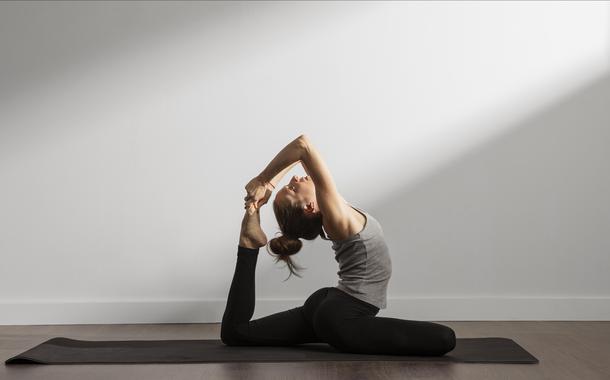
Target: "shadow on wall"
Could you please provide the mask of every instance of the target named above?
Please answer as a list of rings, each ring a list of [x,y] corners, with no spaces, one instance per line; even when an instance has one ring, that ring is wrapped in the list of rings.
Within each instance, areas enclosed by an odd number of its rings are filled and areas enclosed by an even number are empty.
[[[417,181],[393,193],[381,203],[371,205],[372,212],[379,220],[389,241],[394,271],[388,292],[402,294],[485,295],[503,293],[528,295],[535,294],[605,294],[610,285],[604,275],[610,267],[608,229],[610,225],[610,206],[607,197],[610,192],[610,103],[610,75],[606,74],[587,86],[522,121],[496,138]],[[395,170],[401,170],[398,161]]]

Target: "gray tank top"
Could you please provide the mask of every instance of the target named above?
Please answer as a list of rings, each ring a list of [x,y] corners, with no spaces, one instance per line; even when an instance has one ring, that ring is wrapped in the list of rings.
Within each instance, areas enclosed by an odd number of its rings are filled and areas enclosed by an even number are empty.
[[[335,259],[339,265],[339,269],[337,273],[339,277],[337,288],[363,301],[382,309],[386,309],[387,287],[392,271],[389,250],[386,244],[381,226],[377,220],[364,210],[350,205],[354,209],[362,213],[366,218],[365,224],[362,231],[345,239],[336,241],[331,239],[332,247],[335,252]]]

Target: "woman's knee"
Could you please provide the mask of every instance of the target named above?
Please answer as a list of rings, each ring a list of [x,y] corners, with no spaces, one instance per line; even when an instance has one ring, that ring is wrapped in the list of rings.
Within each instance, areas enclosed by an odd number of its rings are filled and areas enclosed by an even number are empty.
[[[447,326],[438,323],[427,321],[408,321],[408,328],[405,332],[403,339],[408,348],[409,354],[420,355],[441,356],[454,349],[456,345],[456,336],[454,330]]]
[[[456,336],[454,330],[449,327],[444,325],[439,325],[442,326],[439,335],[439,355],[443,355],[451,351],[455,348],[456,344]]]
[[[232,332],[232,330],[227,327],[226,324],[222,324],[221,327],[221,331],[220,336],[222,343],[229,346],[234,345],[234,338]]]
[[[221,325],[221,329],[220,336],[222,343],[229,346],[236,345],[235,331],[233,327],[233,326],[228,323],[222,323]]]
[[[234,346],[247,345],[248,341],[244,339],[243,335],[239,333],[238,328],[239,326],[233,323],[223,322],[221,325],[221,331],[220,335],[222,343],[229,346]]]

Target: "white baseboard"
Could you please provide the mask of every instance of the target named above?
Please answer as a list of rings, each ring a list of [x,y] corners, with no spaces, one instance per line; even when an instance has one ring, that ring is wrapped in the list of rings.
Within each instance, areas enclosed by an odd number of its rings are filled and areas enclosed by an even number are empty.
[[[0,301],[0,325],[100,324],[161,323],[218,323],[221,319],[227,299],[195,300],[132,300],[110,301],[63,301],[59,300],[21,301]],[[446,321],[543,320],[554,321],[563,321],[610,320],[610,297],[494,297],[392,297],[388,299],[388,308],[380,311],[379,316],[391,317],[414,320]],[[302,305],[304,299],[257,299],[253,319]]]

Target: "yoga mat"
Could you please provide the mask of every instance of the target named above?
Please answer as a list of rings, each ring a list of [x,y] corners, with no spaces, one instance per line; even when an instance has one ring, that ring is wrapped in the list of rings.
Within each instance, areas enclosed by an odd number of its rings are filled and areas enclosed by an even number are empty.
[[[422,356],[378,355],[343,353],[324,343],[313,343],[291,346],[226,346],[219,340],[140,340],[118,341],[94,341],[76,340],[63,337],[57,337],[48,340],[18,355],[6,360],[5,364],[66,364],[89,363],[167,363],[220,362],[284,362],[307,361],[421,361],[482,363],[538,363],[537,359],[511,339],[498,337],[470,338],[458,338],[455,349],[441,357]]]

